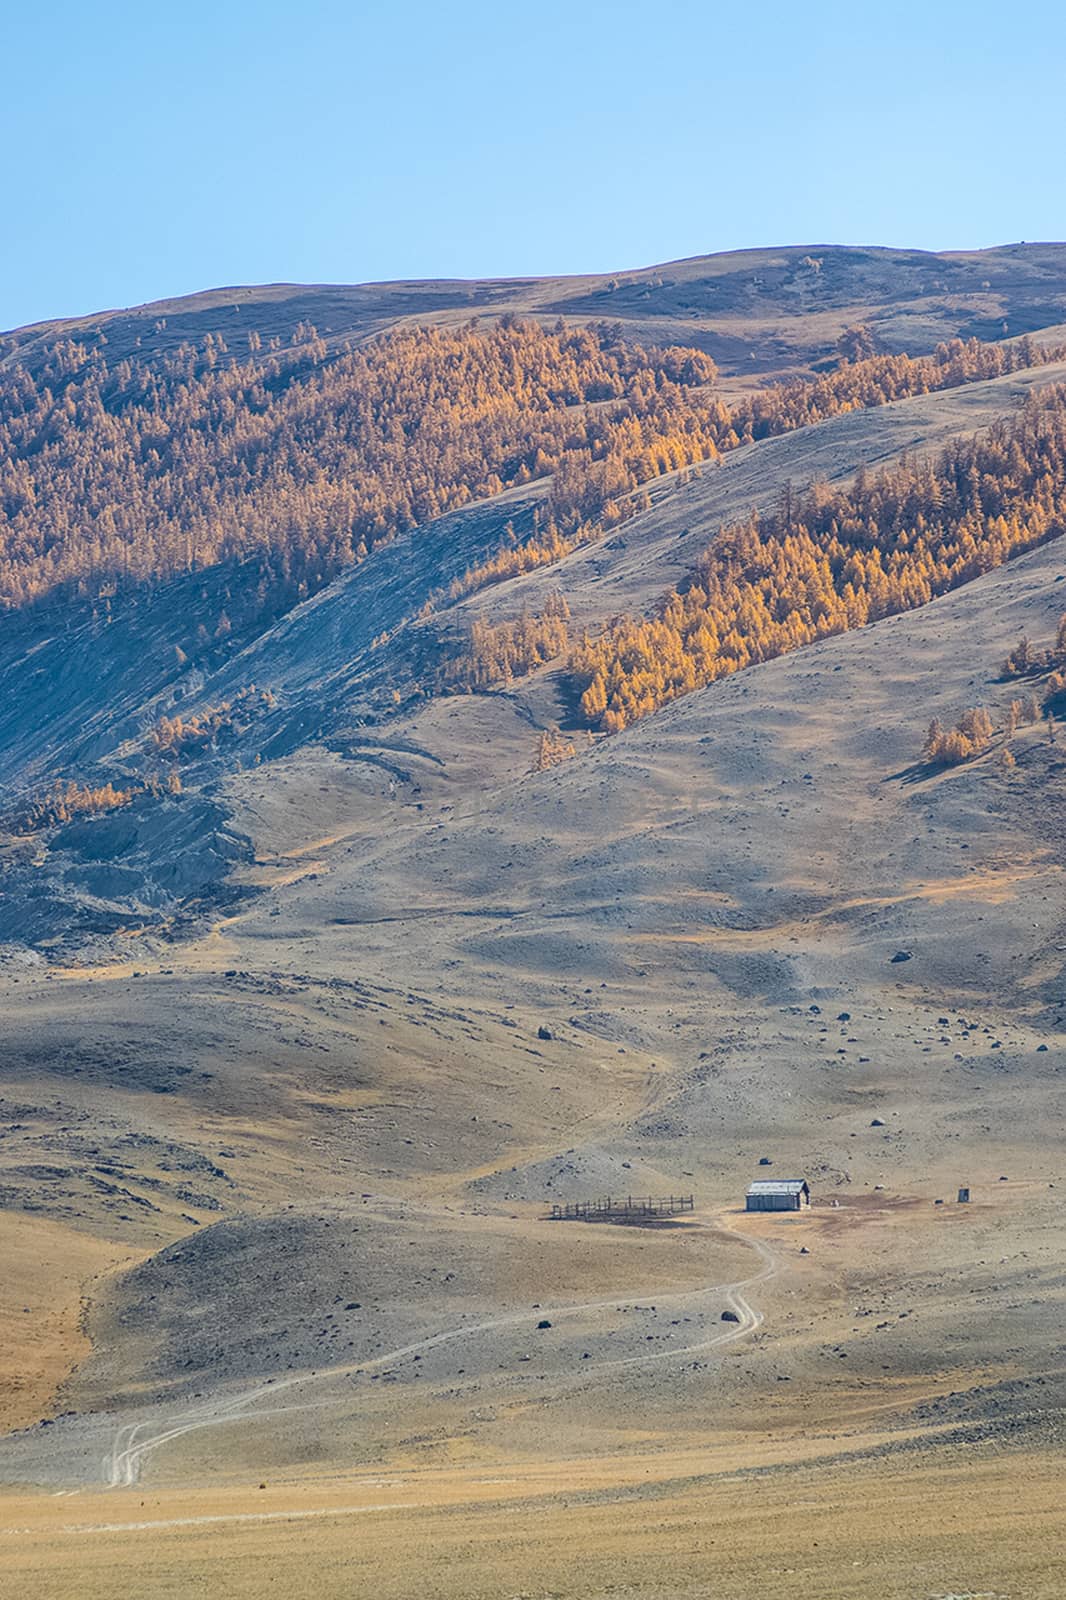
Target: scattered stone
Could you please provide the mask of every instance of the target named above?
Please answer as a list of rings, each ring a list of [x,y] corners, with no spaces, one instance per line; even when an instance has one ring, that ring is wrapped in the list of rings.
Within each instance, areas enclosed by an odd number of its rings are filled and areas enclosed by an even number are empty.
[[[537,1034],[538,1039],[544,1041],[551,1041],[554,1036],[551,1030],[542,1024],[538,1029]]]
[[[845,1011],[837,1015],[837,1020],[841,1022],[847,1022],[851,1020],[851,1014]]]

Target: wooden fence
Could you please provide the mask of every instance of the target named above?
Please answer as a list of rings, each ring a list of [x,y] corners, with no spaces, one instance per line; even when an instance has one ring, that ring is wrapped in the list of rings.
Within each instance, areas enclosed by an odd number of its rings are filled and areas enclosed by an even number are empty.
[[[551,1205],[550,1220],[609,1221],[631,1221],[670,1217],[694,1210],[694,1197],[672,1195],[663,1197],[639,1196],[614,1197],[608,1196],[592,1200]]]

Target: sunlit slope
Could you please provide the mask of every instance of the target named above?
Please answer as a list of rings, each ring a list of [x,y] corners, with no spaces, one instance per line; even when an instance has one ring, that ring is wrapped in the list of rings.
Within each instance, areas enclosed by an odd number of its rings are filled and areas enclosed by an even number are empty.
[[[166,766],[152,731],[162,716],[194,721],[254,696],[219,743],[206,739],[180,769],[185,793],[146,801],[87,826],[77,822],[50,835],[44,850],[16,843],[10,847],[0,940],[72,948],[139,929],[180,932],[263,885],[249,865],[254,847],[241,826],[233,826],[216,783],[236,765],[275,762],[317,742],[410,790],[446,777],[450,803],[481,790],[490,774],[524,770],[539,727],[573,724],[575,711],[560,659],[532,677],[483,696],[427,704],[476,619],[503,620],[541,611],[560,592],[567,600],[572,640],[619,612],[651,613],[721,530],[757,506],[774,507],[789,485],[850,478],[856,471],[908,452],[930,452],[1014,410],[1031,390],[1063,376],[1054,365],[841,417],[730,452],[718,464],[653,483],[650,506],[611,534],[538,571],[454,601],[449,586],[493,552],[508,533],[527,538],[547,486],[539,482],[475,504],[389,542],[216,667],[190,671],[174,648],[174,627],[235,604],[244,575],[223,569],[176,581],[148,594],[115,598],[108,611],[70,625],[54,611],[8,618],[0,731],[0,777],[14,792],[39,791],[57,779],[114,783],[154,781]],[[481,740],[476,780],[460,749],[486,706],[502,695],[507,732]]]
[[[991,338],[1049,327],[1066,321],[1066,245],[1048,243],[1007,245],[984,251],[933,253],[893,249],[815,245],[721,253],[640,269],[573,278],[410,282],[363,285],[275,285],[229,288],[25,328],[8,335],[8,347],[33,360],[36,349],[60,333],[83,339],[105,334],[115,359],[164,351],[212,332],[232,342],[253,334],[287,343],[300,324],[313,323],[330,346],[364,338],[403,321],[452,323],[513,313],[579,321],[620,323],[631,335],[649,341],[694,344],[708,351],[727,373],[742,378],[807,368],[829,354],[847,326],[869,323],[889,350],[916,350],[957,335]]]
[[[558,563],[477,593],[460,603],[460,613],[495,618],[542,610],[549,593],[562,590],[578,626],[597,623],[619,611],[647,614],[670,588],[687,582],[698,559],[723,528],[743,521],[753,509],[774,509],[788,488],[796,492],[815,482],[845,483],[862,467],[873,471],[905,454],[933,457],[949,441],[967,436],[1016,411],[1028,393],[1066,378],[1066,362],[835,417],[816,425],[765,439],[722,456],[718,462],[650,484],[652,506],[599,543],[576,550]]]
[[[492,699],[442,701],[390,730],[397,761],[404,743],[423,752],[417,787],[383,768],[313,746],[225,781],[234,826],[252,839],[260,892],[199,942],[157,953],[148,944],[128,967],[4,976],[7,1035],[0,1092],[20,1110],[7,1176],[27,1205],[55,1204],[57,1168],[68,1226],[155,1252],[185,1232],[197,1233],[95,1303],[96,1354],[60,1404],[185,1404],[214,1383],[222,1399],[245,1383],[358,1359],[369,1330],[351,1310],[369,1284],[386,1348],[398,1308],[430,1332],[542,1300],[544,1278],[496,1282],[502,1214],[536,1241],[543,1203],[608,1190],[692,1187],[707,1207],[731,1206],[763,1155],[845,1202],[838,1245],[819,1233],[802,1301],[767,1289],[770,1332],[761,1352],[700,1391],[700,1415],[756,1416],[777,1373],[789,1374],[804,1405],[854,1405],[852,1384],[880,1381],[885,1360],[910,1397],[959,1388],[961,1369],[1018,1376],[1014,1307],[1028,1295],[1025,1373],[1051,1370],[1058,1313],[1046,1262],[1063,1136],[1060,755],[1041,726],[1019,733],[1009,773],[990,755],[955,772],[931,774],[916,759],[927,720],[1007,697],[998,664],[1022,631],[1047,638],[1063,605],[1059,550],[1051,545],[921,610],[767,664],[695,694],[549,773],[528,773],[534,732],[518,706]],[[231,1450],[247,1472],[264,1436],[280,1471],[346,1443],[388,1460],[389,1438],[464,1436],[498,1452],[514,1432],[456,1383],[456,1357],[380,1401],[326,1386],[276,1432],[191,1437],[159,1470],[178,1479]],[[576,1408],[565,1364],[523,1424],[523,1448],[534,1453],[564,1424],[613,1436],[636,1404],[651,1438],[681,1401],[674,1374],[601,1390],[592,1367]],[[108,1437],[111,1412],[62,1424],[69,1457],[34,1436],[6,1453],[8,1475],[89,1473]],[[827,1399],[824,1347],[845,1336],[865,1282],[900,1311],[921,1310],[888,1347],[864,1343]],[[522,1377],[527,1334],[510,1326],[479,1343],[469,1378],[502,1403]],[[270,1316],[197,1319],[198,1284],[251,1270],[263,1274]],[[1001,1175],[1003,1220],[975,1208],[973,1234],[926,1235],[933,1199],[971,1181],[988,1205]],[[610,1359],[610,1325],[580,1325],[592,1362]],[[433,1247],[460,1229],[444,1255],[458,1282],[440,1300]],[[864,1201],[880,1255],[870,1280]],[[904,1208],[880,1213],[877,1185]]]
[[[652,506],[609,536],[548,567],[452,603],[447,586],[496,550],[508,522],[524,538],[547,486],[531,485],[477,504],[393,540],[264,633],[220,669],[183,681],[181,710],[187,715],[234,694],[251,682],[276,690],[279,706],[256,726],[247,755],[295,748],[308,737],[332,731],[354,713],[393,713],[397,700],[434,686],[442,639],[459,637],[475,616],[506,617],[540,609],[553,590],[564,592],[577,626],[598,623],[619,610],[644,612],[685,575],[720,529],[758,505],[773,505],[786,487],[821,477],[836,482],[908,451],[928,451],[1011,412],[1033,388],[1060,381],[1066,369],[1058,364],[843,416],[734,451],[680,484],[675,475],[651,484]],[[9,618],[0,729],[0,774],[9,783],[116,759],[160,709],[174,709],[175,662],[167,624],[198,609],[211,616],[240,577],[222,571],[175,581],[149,596],[114,602],[110,623],[90,620],[49,630],[35,619]],[[429,600],[434,614],[419,616]]]
[[[998,766],[999,745],[963,768],[933,774],[919,763],[926,724],[980,703],[999,708],[1017,689],[999,681],[1000,661],[1022,632],[1048,638],[1062,609],[1061,552],[1053,544],[927,607],[753,669],[696,694],[547,773],[531,773],[537,734],[520,696],[449,698],[354,740],[345,755],[313,745],[224,780],[219,796],[251,854],[233,875],[256,894],[232,905],[215,935],[187,947],[134,943],[127,967],[44,979],[31,964],[7,967],[11,1020],[3,1074],[17,1100],[45,1103],[48,1081],[137,1127],[162,1125],[231,1177],[257,1171],[219,1158],[232,1118],[263,1121],[259,1160],[323,1117],[327,1152],[353,1136],[353,1189],[360,1172],[491,1172],[549,1156],[577,1111],[616,1117],[595,1076],[616,1058],[621,1128],[652,1062],[701,1108],[641,1127],[639,1148],[659,1173],[697,1165],[718,1184],[767,1137],[795,1137],[795,1153],[838,1169],[855,1153],[827,1123],[812,1145],[780,1110],[876,1101],[884,1088],[928,1110],[908,1134],[917,1164],[939,1157],[932,1129],[954,1126],[971,1057],[979,1068],[989,1136],[1054,1142],[1060,1096],[1056,1053],[1035,1051],[1059,1032],[1058,751],[1040,725],[1015,736],[1016,768]],[[616,1181],[622,1171],[597,1134],[584,1182]],[[519,1066],[530,1074],[526,1099],[483,1122]],[[248,1190],[209,1175],[195,1187],[224,1209]],[[935,1022],[975,1010],[982,1020],[962,1045]],[[863,1008],[866,1020],[837,1041],[825,1017]],[[417,1059],[420,1089],[413,1101],[393,1093]],[[745,1142],[727,1148],[708,1138],[707,1116]],[[441,1077],[432,1063],[444,1045],[461,1051]],[[518,1181],[528,1194],[544,1193],[541,1169]],[[456,1001],[466,1020],[434,1019]],[[51,1145],[50,1112],[37,1148]]]
[[[233,739],[189,759],[184,793],[12,845],[1,910],[0,1195],[8,1211],[52,1220],[48,1261],[65,1308],[11,1414],[76,1413],[0,1448],[0,1477],[95,1482],[119,1429],[163,1427],[168,1406],[225,1403],[250,1383],[291,1382],[482,1320],[471,1354],[416,1365],[368,1399],[342,1370],[272,1433],[214,1428],[209,1446],[191,1431],[150,1469],[184,1482],[299,1464],[527,1454],[689,1435],[694,1449],[713,1427],[803,1429],[888,1409],[919,1426],[919,1409],[964,1389],[1026,1383],[1057,1371],[1062,1292],[1054,1252],[1065,1104],[1061,748],[1039,721],[964,766],[932,771],[920,758],[927,725],[985,704],[1001,729],[1009,700],[1040,685],[1001,678],[1001,661],[1023,633],[1046,644],[1066,609],[1066,547],[1056,540],[926,607],[738,673],[594,744],[577,729],[560,660],[489,693],[432,695],[441,662],[476,617],[513,618],[564,592],[574,633],[619,611],[647,612],[727,523],[818,476],[832,480],[981,429],[1064,370],[1051,367],[858,413],[730,452],[718,466],[652,483],[648,510],[552,567],[454,602],[448,586],[495,549],[507,524],[528,532],[544,482],[476,504],[382,547],[210,672],[189,673],[173,701],[172,614],[216,614],[232,574],[179,582],[75,628],[11,621],[0,718],[0,774],[38,784],[75,770],[143,774],[160,712],[194,718],[256,686],[269,694]],[[748,1272],[709,1230],[698,1259],[629,1235],[574,1247],[540,1222],[547,1202],[606,1192],[696,1192],[708,1231],[764,1160],[811,1178],[820,1199],[849,1202],[811,1218],[811,1261],[792,1243],[750,1358],[684,1379],[665,1361],[649,1380],[634,1351],[699,1314],[701,1336],[719,1326],[724,1300],[686,1304],[653,1328],[575,1311],[574,1248],[598,1296],[690,1295]],[[572,1320],[534,1373],[526,1317],[558,1299]],[[906,1327],[837,1361],[872,1299]],[[136,1255],[149,1258],[121,1280],[96,1284],[76,1337],[76,1294],[91,1272]],[[574,754],[555,770],[534,772],[540,733],[560,721]],[[37,1328],[32,1310],[2,1313],[28,1352]],[[601,1382],[621,1346],[639,1376]],[[88,1331],[94,1353],[53,1396]],[[968,1182],[975,1209],[932,1207]]]
[[[1020,635],[1051,636],[1063,605],[1063,552],[1053,544],[930,605],[734,676],[546,773],[515,778],[454,805],[441,777],[427,771],[416,799],[402,782],[360,799],[344,838],[321,854],[329,869],[251,904],[232,926],[278,939],[302,925],[318,928],[318,958],[342,963],[349,949],[363,964],[406,962],[425,972],[453,960],[455,982],[488,998],[522,985],[552,1009],[581,1005],[586,972],[656,1005],[670,988],[693,991],[691,1027],[711,1026],[715,1007],[848,999],[849,985],[943,997],[949,1009],[978,992],[1037,1028],[1057,1019],[1053,974],[1059,895],[1054,794],[1060,756],[1040,725],[1017,734],[1015,770],[1000,768],[998,738],[986,756],[958,770],[931,772],[919,758],[926,726],[935,715],[950,723],[968,706],[985,703],[1000,715],[1018,686],[1000,681],[1001,660]],[[415,718],[411,735],[462,746],[467,701],[446,702],[431,727]],[[232,779],[226,792],[250,827],[274,780],[269,771]],[[290,792],[317,769],[310,755],[285,775]],[[276,831],[259,846],[280,847]],[[914,959],[892,966],[902,948]]]

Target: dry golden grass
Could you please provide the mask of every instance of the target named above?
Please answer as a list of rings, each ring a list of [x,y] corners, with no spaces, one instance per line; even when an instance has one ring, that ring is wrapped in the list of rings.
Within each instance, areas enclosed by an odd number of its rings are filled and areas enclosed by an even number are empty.
[[[82,1299],[90,1284],[115,1266],[132,1260],[135,1252],[47,1219],[0,1211],[0,1256],[4,1290],[0,1298],[0,1432],[22,1427],[47,1413],[57,1387],[89,1352],[89,1342],[80,1328]]]
[[[105,1160],[116,1154],[163,1215],[80,1190],[75,1204],[134,1244],[102,1244],[58,1226],[51,1268],[40,1224],[13,1218],[0,1249],[26,1231],[0,1334],[42,1408],[75,1357],[78,1284],[127,1249],[160,1249],[178,1230],[182,1161],[205,1155],[226,1228],[196,1231],[162,1293],[97,1296],[96,1350],[61,1402],[80,1414],[2,1447],[6,1482],[41,1485],[34,1496],[0,1497],[0,1589],[22,1600],[271,1595],[319,1600],[702,1599],[925,1600],[946,1594],[1060,1600],[1061,1472],[1049,1449],[1061,1337],[1061,777],[1045,744],[1020,742],[1017,791],[986,765],[916,782],[905,776],[930,715],[998,696],[999,663],[1022,631],[1046,638],[1061,612],[1060,551],[1051,546],[928,609],[758,669],[550,772],[530,778],[531,719],[558,720],[552,685],[424,705],[390,733],[426,751],[395,794],[381,769],[312,748],[232,777],[226,786],[266,889],[182,947],[130,940],[126,965],[13,970],[0,995],[8,1037],[0,1088],[20,1112],[19,1163],[79,1165],[81,1145],[65,1138],[86,1104]],[[862,417],[695,481],[589,588],[594,551],[567,564],[578,603],[631,607],[653,592],[733,503],[772,494],[781,474],[852,470],[859,447],[923,448],[1006,407],[1000,390],[961,412],[926,404],[890,408],[871,435]],[[763,1326],[713,1358],[687,1348],[717,1329],[723,1303],[705,1290],[756,1268],[750,1251],[707,1234],[560,1230],[542,1222],[544,1202],[615,1189],[694,1190],[706,1219],[733,1212],[762,1155],[814,1179],[819,1205],[799,1221],[730,1220],[780,1251],[782,1270],[749,1293]],[[347,1364],[495,1316],[499,1332],[455,1339],[383,1381],[351,1381]],[[118,1422],[144,1439],[174,1426],[133,1489],[99,1492]],[[182,1419],[274,1374],[292,1381],[285,1399],[182,1431]],[[682,1302],[639,1324],[619,1307],[568,1316],[565,1301],[670,1294]],[[261,1268],[265,1296],[295,1261],[306,1271],[288,1300],[226,1303]],[[348,1280],[336,1222],[346,1219],[363,1278]],[[198,1312],[219,1346],[196,1366]],[[125,1130],[176,1143],[133,1155]],[[542,1339],[533,1302],[563,1307]],[[622,1365],[649,1333],[656,1363]],[[42,1371],[54,1313],[67,1331]],[[537,603],[526,580],[498,604]],[[175,1365],[152,1363],[173,1329]],[[346,1324],[349,1293],[368,1314]]]
[[[471,1473],[395,1475],[294,1488],[158,1494],[136,1492],[0,1502],[0,1527],[10,1592],[23,1600],[103,1600],[121,1592],[146,1600],[175,1600],[199,1593],[239,1600],[275,1593],[287,1600],[503,1600],[566,1595],[567,1600],[599,1600],[602,1596],[789,1600],[799,1591],[826,1600],[899,1600],[1010,1595],[1032,1600],[1059,1600],[1063,1592],[1061,1461],[1047,1455],[966,1456],[944,1452],[938,1457],[835,1465],[800,1462],[785,1470],[749,1475],[739,1459],[719,1478],[712,1458],[664,1457]]]

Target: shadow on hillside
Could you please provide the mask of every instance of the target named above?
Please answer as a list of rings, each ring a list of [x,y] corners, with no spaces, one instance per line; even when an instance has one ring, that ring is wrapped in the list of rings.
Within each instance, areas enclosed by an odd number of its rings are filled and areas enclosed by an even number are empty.
[[[940,763],[928,761],[917,761],[884,777],[884,783],[897,782],[909,785],[915,785],[949,769]]]
[[[661,1218],[634,1216],[626,1217],[620,1214],[573,1217],[556,1217],[549,1213],[542,1216],[540,1220],[564,1224],[586,1226],[598,1226],[602,1225],[658,1231],[682,1229],[691,1226],[691,1222],[675,1218]]]

